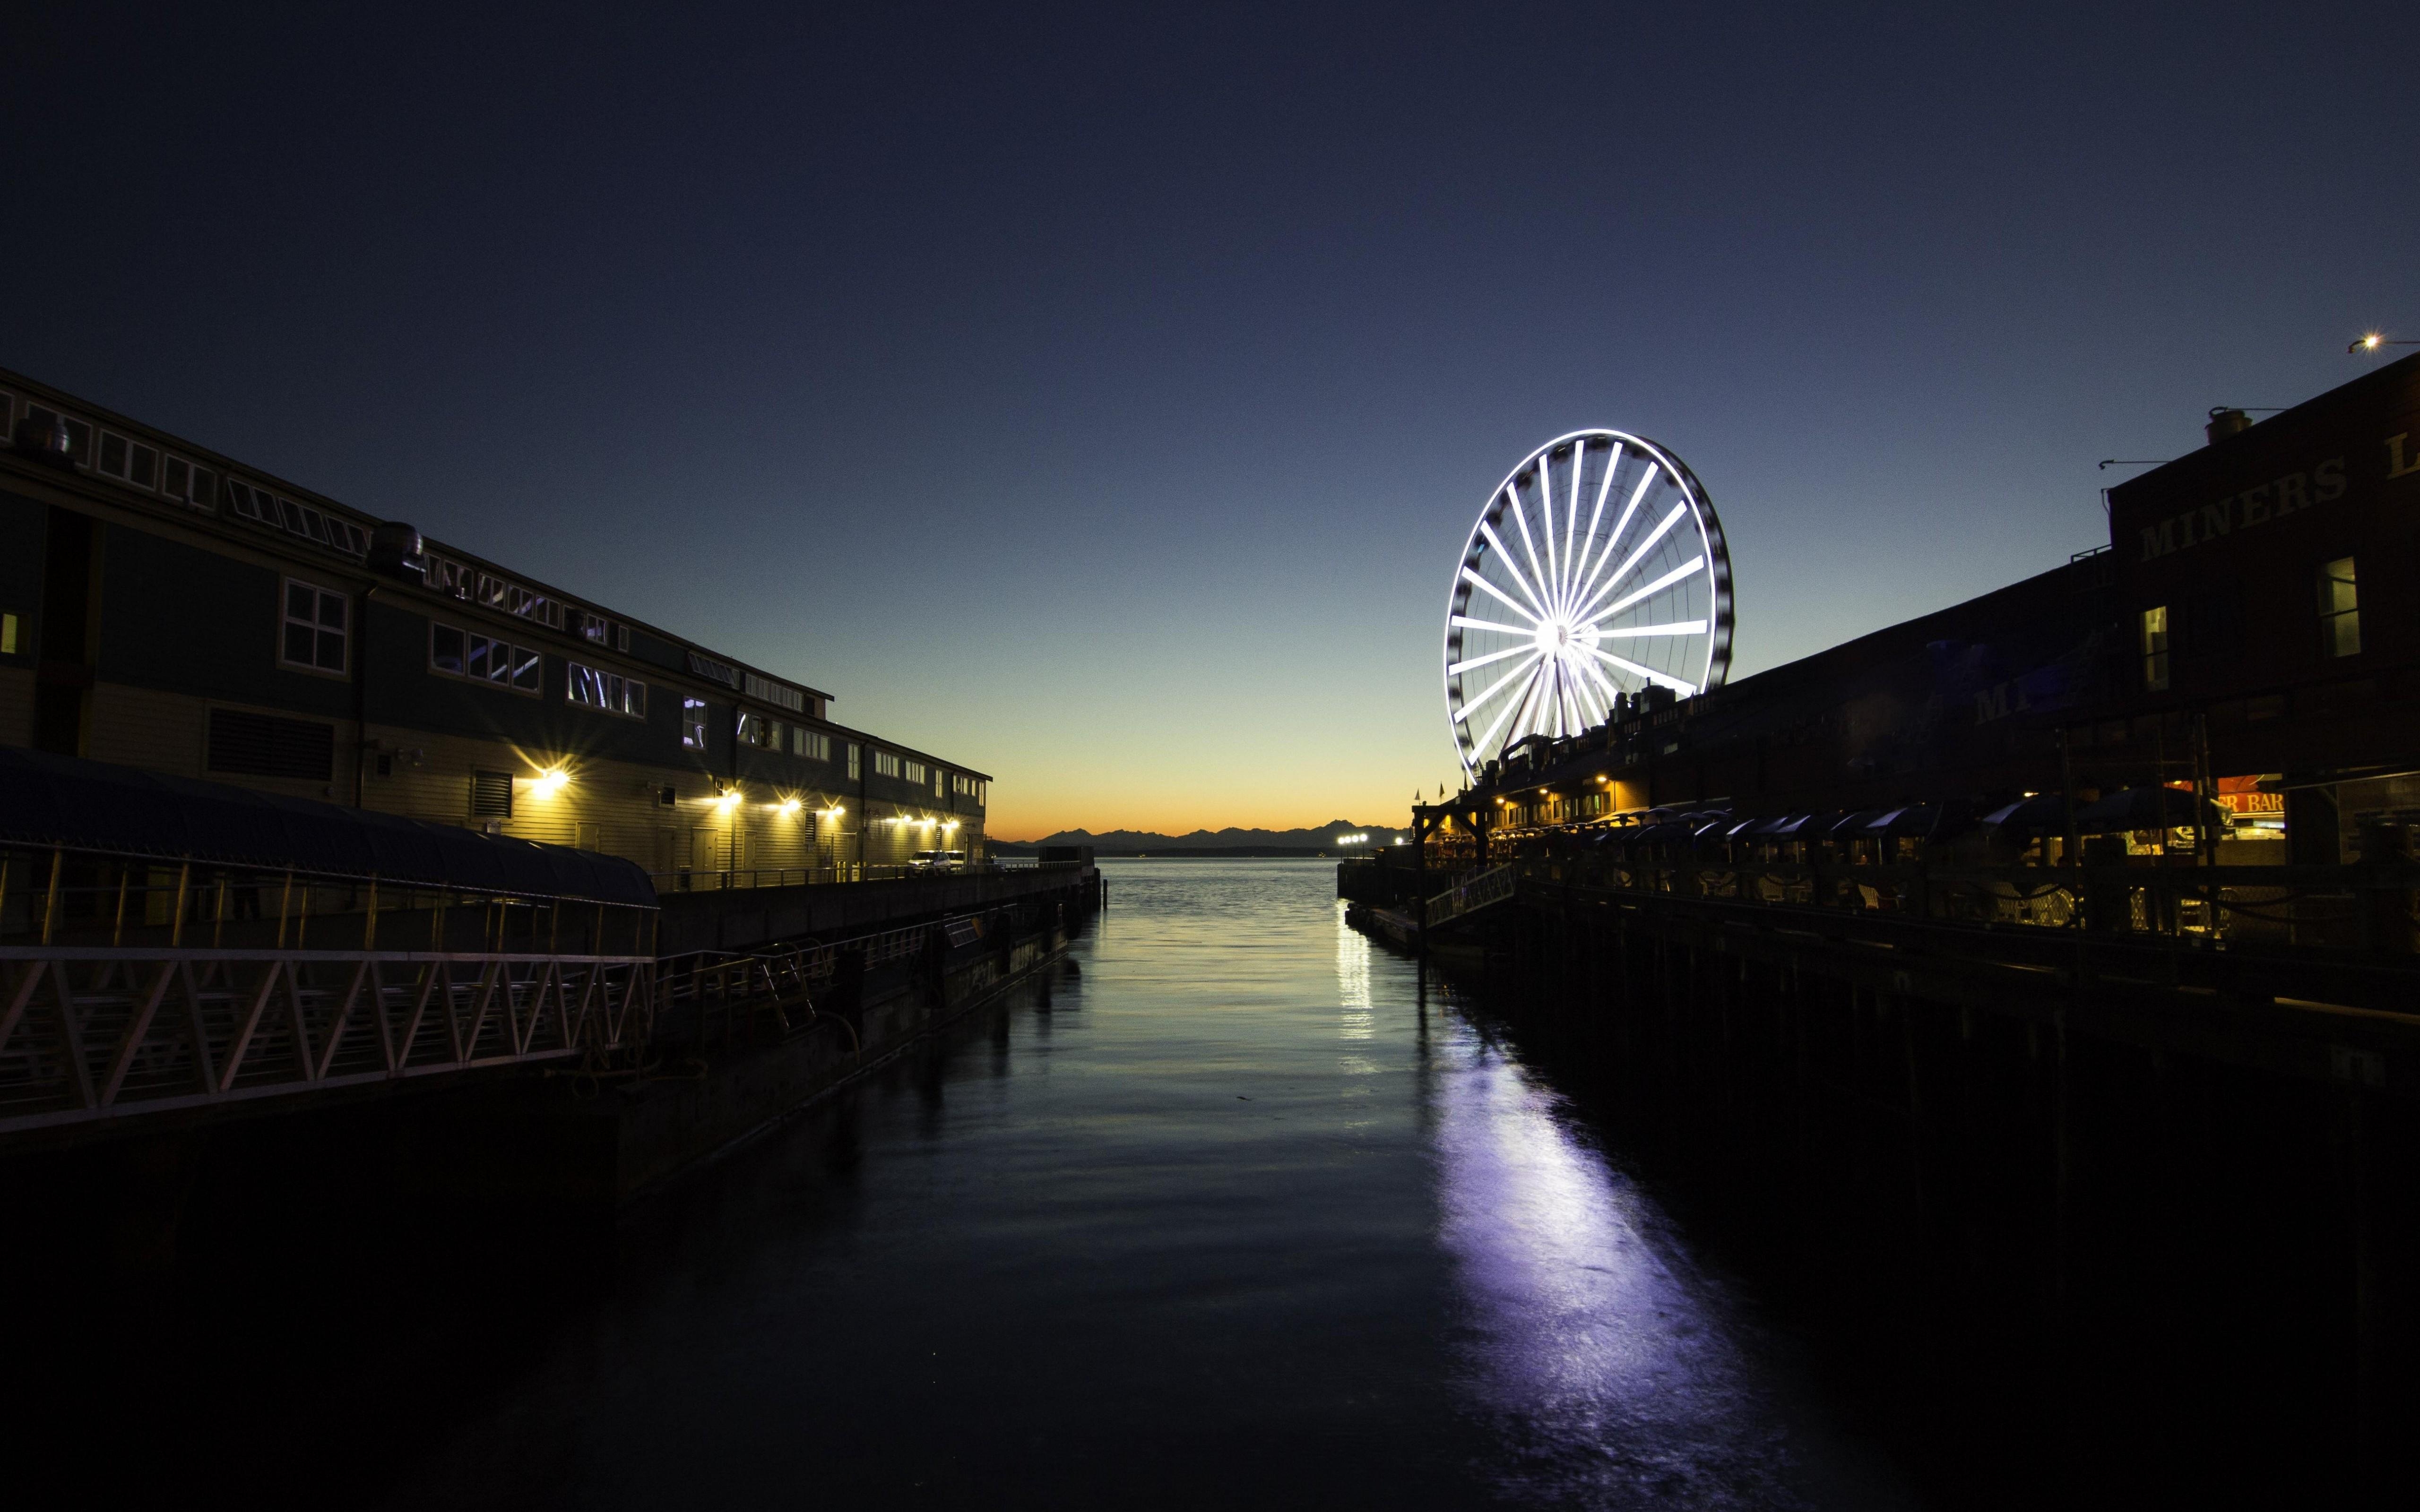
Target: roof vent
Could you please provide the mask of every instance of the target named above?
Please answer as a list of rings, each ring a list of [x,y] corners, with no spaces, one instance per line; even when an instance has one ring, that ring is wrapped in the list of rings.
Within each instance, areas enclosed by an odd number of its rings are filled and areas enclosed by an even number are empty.
[[[423,539],[415,528],[405,522],[389,521],[378,525],[371,532],[366,563],[371,570],[400,577],[416,577],[424,575],[426,564],[423,555]]]
[[[2222,406],[2211,408],[2205,430],[2208,441],[2212,444],[2248,429],[2253,423],[2245,409]]]
[[[29,413],[18,422],[13,434],[13,447],[28,459],[70,471],[74,466],[70,434],[63,418],[54,414],[46,422],[35,413]]]

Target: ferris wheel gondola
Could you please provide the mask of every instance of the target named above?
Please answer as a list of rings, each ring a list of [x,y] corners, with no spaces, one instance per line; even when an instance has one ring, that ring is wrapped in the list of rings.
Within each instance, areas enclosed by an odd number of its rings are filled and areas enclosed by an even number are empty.
[[[1686,698],[1720,686],[1728,669],[1733,621],[1730,565],[1720,524],[1702,486],[1681,460],[1653,441],[1612,430],[1585,430],[1558,438],[1526,457],[1492,493],[1468,538],[1450,593],[1444,649],[1448,720],[1465,770],[1472,774],[1512,743],[1532,735],[1565,736],[1600,724],[1624,701],[1656,686]]]

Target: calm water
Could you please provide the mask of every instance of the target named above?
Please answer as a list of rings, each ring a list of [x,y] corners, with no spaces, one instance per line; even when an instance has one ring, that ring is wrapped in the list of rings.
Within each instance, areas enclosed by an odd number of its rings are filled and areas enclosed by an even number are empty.
[[[627,1507],[791,1505],[1903,1506],[1911,1500],[1885,1458],[1840,1432],[1773,1340],[1547,1084],[1414,968],[1344,928],[1326,862],[1109,862],[1110,910],[1072,952],[1073,968],[931,1051],[721,1162],[629,1222],[612,1280],[509,1363],[461,1361],[462,1412],[390,1453],[405,1475],[396,1504]]]

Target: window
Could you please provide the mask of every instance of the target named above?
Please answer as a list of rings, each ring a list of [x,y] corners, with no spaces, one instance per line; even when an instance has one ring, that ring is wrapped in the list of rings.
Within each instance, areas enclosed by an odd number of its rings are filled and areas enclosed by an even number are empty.
[[[736,736],[740,743],[757,748],[780,749],[782,745],[781,725],[765,716],[748,711],[740,711],[737,714],[735,729]]]
[[[162,458],[160,491],[171,499],[206,510],[213,509],[216,485],[215,475],[208,470],[173,455],[166,455]]]
[[[2142,610],[2140,618],[2140,648],[2145,689],[2150,691],[2163,691],[2168,689],[2170,679],[2168,616],[2166,608],[2163,606]]]
[[[438,673],[483,682],[532,696],[542,693],[542,657],[538,652],[440,623],[431,622],[429,669]]]
[[[978,807],[983,804],[985,783],[979,779],[964,775],[954,775],[951,779],[952,791],[957,795],[971,798]]]
[[[349,601],[344,594],[290,579],[284,581],[284,625],[279,659],[287,665],[343,675],[348,666]]]
[[[100,438],[99,471],[146,488],[152,487],[158,472],[159,455],[153,448],[103,430]]]
[[[926,766],[921,762],[910,761],[906,764],[906,780],[912,784],[922,786],[926,777]]]
[[[897,753],[877,749],[873,752],[874,769],[876,775],[896,778],[900,773],[900,758]]]
[[[706,748],[706,708],[705,701],[693,698],[684,698],[682,708],[682,744],[685,748],[702,750]]]
[[[334,727],[329,723],[286,718],[229,709],[210,709],[208,717],[206,764],[209,772],[295,779],[324,782],[330,780],[333,765]]]
[[[39,405],[28,405],[26,415],[46,430],[63,422],[69,437],[69,454],[77,466],[89,467],[93,458],[92,428],[89,424],[71,416],[62,416],[55,411]]]
[[[854,743],[845,743],[847,778],[851,782],[861,779],[861,747]]]
[[[644,718],[645,684],[639,681],[573,662],[567,664],[566,696],[569,702],[636,718]]]
[[[513,807],[513,780],[510,773],[474,769],[472,775],[471,793],[471,812],[473,817],[510,818]]]
[[[2355,558],[2348,557],[2323,563],[2319,574],[2319,611],[2323,633],[2322,641],[2324,654],[2334,658],[2357,655],[2362,649],[2358,611]]]
[[[0,614],[0,655],[14,655],[18,653],[19,619],[14,613]]]
[[[269,490],[229,477],[225,486],[232,514],[353,556],[365,556],[368,545],[367,530],[354,523],[273,494]]]
[[[830,758],[830,737],[826,733],[808,730],[802,727],[793,726],[791,730],[793,754],[820,762],[829,762]]]
[[[936,798],[943,796],[943,774],[940,769],[936,768],[933,773],[932,779],[933,792]]]
[[[743,688],[749,696],[787,708],[795,712],[805,712],[805,699],[802,691],[751,673],[743,673]]]

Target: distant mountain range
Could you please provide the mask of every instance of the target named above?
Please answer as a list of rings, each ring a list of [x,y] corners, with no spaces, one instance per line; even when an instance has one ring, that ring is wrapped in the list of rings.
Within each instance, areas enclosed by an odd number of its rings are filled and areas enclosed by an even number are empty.
[[[1336,838],[1345,835],[1368,835],[1371,848],[1386,844],[1406,832],[1391,826],[1365,825],[1338,821],[1315,827],[1283,830],[1230,827],[1217,831],[1200,829],[1182,836],[1124,830],[1096,834],[1080,828],[1064,831],[1028,843],[989,840],[987,848],[998,854],[1024,854],[1050,845],[1091,845],[1097,855],[1180,853],[1241,855],[1246,854],[1311,854],[1361,849],[1359,845],[1340,848]]]

